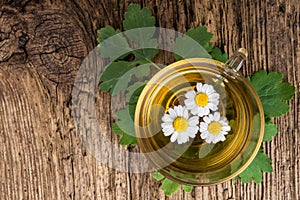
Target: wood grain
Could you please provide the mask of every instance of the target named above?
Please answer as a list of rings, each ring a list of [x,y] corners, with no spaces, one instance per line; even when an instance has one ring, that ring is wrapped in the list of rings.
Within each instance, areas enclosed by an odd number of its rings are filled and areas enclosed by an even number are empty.
[[[150,1],[107,0],[99,1],[94,0],[82,1],[78,0],[54,1],[20,1],[0,0],[0,161],[0,199],[186,199],[266,199],[295,200],[300,199],[300,123],[299,119],[300,113],[300,5],[298,0],[266,0],[262,1],[250,0],[210,1],[206,0]],[[159,188],[160,183],[154,180],[150,173],[137,174],[122,172],[112,169],[98,161],[86,147],[78,134],[72,115],[71,93],[76,74],[83,60],[96,45],[97,29],[109,25],[122,29],[123,15],[131,1],[149,7],[157,20],[157,26],[184,32],[189,28],[204,25],[215,34],[213,42],[230,54],[241,46],[249,50],[248,61],[242,72],[247,76],[258,70],[278,71],[284,73],[284,80],[288,81],[296,87],[295,97],[289,103],[291,109],[289,113],[274,120],[278,127],[278,135],[270,142],[265,144],[264,148],[271,158],[274,172],[264,175],[263,184],[244,184],[237,180],[210,187],[196,187],[192,193],[179,192],[167,198]],[[100,125],[105,131],[106,137],[116,144],[119,138],[111,133],[110,95],[98,92],[90,97],[95,103]],[[174,61],[171,54],[166,53],[156,58],[158,63],[169,63]],[[102,149],[115,159],[125,159],[122,155],[118,155],[113,149]],[[95,145],[101,145],[101,141],[95,141]],[[136,147],[130,151],[139,151]],[[92,81],[98,81],[95,76]]]

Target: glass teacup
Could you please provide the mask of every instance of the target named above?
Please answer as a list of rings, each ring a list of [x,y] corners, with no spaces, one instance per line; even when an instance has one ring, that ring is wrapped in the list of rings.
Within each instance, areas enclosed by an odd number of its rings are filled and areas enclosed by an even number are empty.
[[[152,77],[143,90],[139,98],[136,109],[135,116],[136,135],[140,148],[145,155],[156,168],[160,172],[167,177],[179,183],[190,185],[207,185],[220,183],[232,179],[243,171],[249,165],[256,155],[260,147],[262,141],[264,129],[264,114],[261,102],[256,92],[246,78],[238,72],[244,61],[248,52],[244,49],[239,49],[225,64],[216,60],[201,58],[195,58],[182,60],[174,63],[164,68]],[[224,141],[215,142],[207,142],[202,136],[200,130],[200,124],[205,122],[204,116],[199,115],[199,131],[194,137],[181,144],[177,142],[171,142],[170,137],[165,134],[162,129],[163,117],[169,109],[180,105],[185,106],[187,93],[196,90],[199,83],[208,85],[214,88],[219,97],[218,108],[210,111],[206,118],[210,114],[219,113],[221,118],[226,119],[226,123],[230,126],[230,131],[226,133]]]

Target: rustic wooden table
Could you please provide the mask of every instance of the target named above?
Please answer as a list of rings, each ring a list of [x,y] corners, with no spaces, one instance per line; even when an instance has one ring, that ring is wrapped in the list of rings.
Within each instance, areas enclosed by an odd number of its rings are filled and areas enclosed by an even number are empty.
[[[285,80],[296,86],[296,96],[289,102],[291,109],[289,113],[274,120],[280,132],[271,142],[265,144],[264,148],[271,158],[274,172],[264,175],[263,184],[242,184],[239,180],[208,187],[196,187],[192,193],[179,192],[167,198],[159,188],[160,183],[154,180],[150,173],[137,174],[121,172],[110,168],[98,162],[90,152],[86,149],[77,133],[74,121],[71,114],[71,93],[76,73],[85,57],[96,45],[97,29],[109,25],[121,29],[124,14],[130,1],[125,0],[101,1],[94,0],[84,1],[79,0],[53,1],[20,1],[0,0],[0,184],[0,199],[273,199],[300,199],[300,123],[299,119],[300,111],[300,67],[300,0],[240,0],[220,1],[204,0],[195,2],[190,0],[166,1],[133,1],[150,8],[157,20],[157,26],[184,32],[190,27],[205,25],[215,34],[213,41],[230,54],[241,46],[249,50],[248,62],[242,73],[249,75],[261,69],[282,72]],[[106,127],[106,133],[113,143],[118,143],[118,138],[110,131],[110,95],[97,92],[96,104],[102,127]],[[160,63],[169,63],[173,61],[171,55],[167,54],[157,59]]]

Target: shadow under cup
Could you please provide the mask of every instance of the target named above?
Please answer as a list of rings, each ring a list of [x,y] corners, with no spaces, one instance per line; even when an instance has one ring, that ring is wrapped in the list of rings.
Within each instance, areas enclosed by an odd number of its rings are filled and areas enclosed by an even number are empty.
[[[142,151],[150,162],[155,166],[157,170],[170,179],[182,184],[191,185],[208,185],[220,183],[231,179],[238,175],[249,165],[256,155],[260,147],[262,141],[264,129],[264,115],[262,106],[259,97],[246,78],[234,69],[229,67],[222,63],[211,59],[195,58],[180,61],[172,64],[159,71],[147,84],[140,95],[135,114],[135,128],[139,146]],[[170,142],[170,137],[165,136],[161,130],[162,116],[167,112],[169,108],[179,105],[184,105],[185,93],[190,90],[194,89],[198,82],[212,85],[216,91],[220,95],[218,111],[222,116],[227,118],[231,130],[226,136],[226,141],[213,144],[206,143],[200,136],[199,131],[194,139],[190,138],[189,142],[182,144],[175,143]]]

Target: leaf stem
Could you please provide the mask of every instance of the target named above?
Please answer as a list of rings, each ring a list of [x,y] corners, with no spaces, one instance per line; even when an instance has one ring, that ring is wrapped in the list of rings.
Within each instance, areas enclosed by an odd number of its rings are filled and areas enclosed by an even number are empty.
[[[147,58],[144,59],[150,63],[152,63],[153,67],[154,67],[159,70],[163,69],[162,68],[158,66],[158,65],[153,62],[151,62],[153,61]]]

